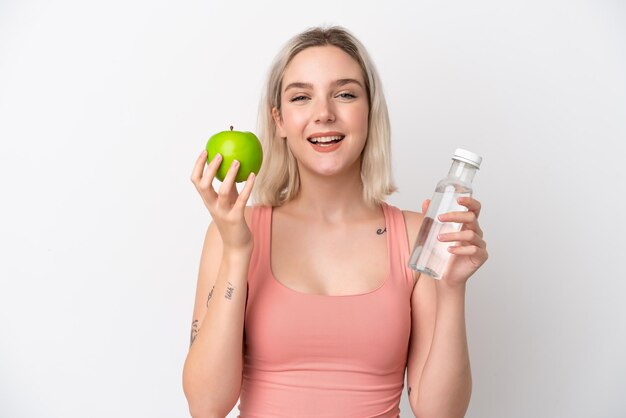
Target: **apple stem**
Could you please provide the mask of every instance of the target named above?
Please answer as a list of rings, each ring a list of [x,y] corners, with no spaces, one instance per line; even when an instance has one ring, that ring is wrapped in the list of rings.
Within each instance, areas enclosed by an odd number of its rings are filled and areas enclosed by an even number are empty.
[[[230,131],[234,131],[232,130],[234,129],[232,125],[230,127]]]

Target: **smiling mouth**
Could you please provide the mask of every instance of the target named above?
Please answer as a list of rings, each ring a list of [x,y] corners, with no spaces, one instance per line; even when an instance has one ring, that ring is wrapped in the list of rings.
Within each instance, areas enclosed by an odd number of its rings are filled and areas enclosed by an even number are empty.
[[[346,136],[341,136],[337,135],[339,136],[332,136],[322,137],[310,138],[306,139],[311,143],[320,146],[328,146],[341,142],[345,137]]]

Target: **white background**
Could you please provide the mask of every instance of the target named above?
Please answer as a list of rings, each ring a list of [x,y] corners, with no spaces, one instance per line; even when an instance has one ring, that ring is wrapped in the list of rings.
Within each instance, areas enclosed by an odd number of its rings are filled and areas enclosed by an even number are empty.
[[[363,1],[190,2],[169,0],[57,1],[0,0],[0,416],[5,417],[188,417],[180,374],[187,350],[199,255],[209,217],[189,178],[194,161],[210,135],[231,125],[242,130],[255,130],[257,105],[269,63],[287,38],[314,24],[342,24],[364,41],[380,70],[391,113],[395,175],[400,190],[389,203],[418,211],[439,178],[446,174],[455,147],[465,147],[483,155],[485,162],[475,181],[476,196],[484,203],[481,221],[490,250],[490,260],[470,282],[467,307],[474,390],[468,418],[626,417],[626,276],[624,272],[624,158],[626,154],[626,7],[623,1],[505,0],[387,2]],[[403,397],[402,417],[412,416]]]

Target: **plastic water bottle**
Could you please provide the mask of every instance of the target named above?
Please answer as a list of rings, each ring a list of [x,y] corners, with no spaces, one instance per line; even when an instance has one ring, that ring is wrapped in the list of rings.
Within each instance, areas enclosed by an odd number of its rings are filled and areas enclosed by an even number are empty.
[[[409,263],[411,269],[424,273],[436,279],[441,279],[450,255],[447,248],[454,244],[449,242],[442,242],[437,239],[439,234],[459,231],[463,224],[450,222],[442,222],[438,220],[438,215],[449,212],[462,211],[467,211],[467,208],[458,204],[458,198],[472,195],[472,181],[482,161],[482,157],[472,152],[462,149],[456,149],[453,158],[453,162],[447,177],[443,179],[438,183],[417,237]]]

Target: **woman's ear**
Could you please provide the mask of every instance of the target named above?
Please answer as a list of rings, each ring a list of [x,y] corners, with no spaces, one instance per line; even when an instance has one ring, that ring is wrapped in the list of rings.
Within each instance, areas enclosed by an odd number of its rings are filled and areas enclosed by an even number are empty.
[[[280,137],[284,139],[286,139],[287,136],[283,127],[282,119],[280,113],[280,111],[275,107],[273,108],[272,109],[272,116],[275,124],[277,128],[277,132]]]

